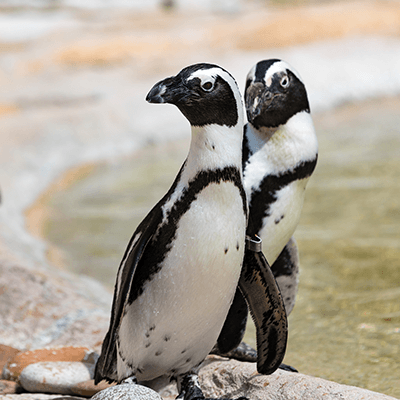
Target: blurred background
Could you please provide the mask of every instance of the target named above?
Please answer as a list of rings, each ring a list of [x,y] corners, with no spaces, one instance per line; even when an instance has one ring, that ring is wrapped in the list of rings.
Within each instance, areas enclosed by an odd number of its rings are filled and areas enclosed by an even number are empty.
[[[55,269],[68,270],[100,280],[111,292],[119,262],[131,235],[139,222],[168,189],[187,153],[189,140],[189,124],[174,106],[158,106],[147,104],[144,99],[153,84],[192,63],[209,62],[221,65],[235,76],[242,91],[247,73],[258,60],[281,57],[301,73],[307,88],[320,146],[318,166],[309,183],[301,221],[296,233],[301,259],[301,276],[297,303],[290,317],[289,345],[285,361],[304,373],[400,397],[400,131],[400,1],[212,0],[4,0],[0,4],[0,251],[40,263],[49,263]],[[250,323],[245,340],[255,346],[254,329]]]

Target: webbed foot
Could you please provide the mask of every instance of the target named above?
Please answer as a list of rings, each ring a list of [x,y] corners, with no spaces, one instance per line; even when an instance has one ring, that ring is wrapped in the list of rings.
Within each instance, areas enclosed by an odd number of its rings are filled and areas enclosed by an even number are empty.
[[[250,346],[244,342],[241,342],[238,347],[224,354],[220,354],[221,356],[240,361],[251,362],[257,362],[257,351]]]
[[[249,362],[257,362],[257,351],[250,346],[244,342],[241,342],[239,346],[235,349],[229,352],[224,354],[220,354],[216,352],[212,354],[217,354],[221,356],[240,361]],[[281,363],[278,368],[289,372],[299,373],[297,369],[287,364]]]
[[[281,363],[279,367],[279,369],[280,369],[290,372],[298,373],[298,370],[295,368],[289,365],[282,363]]]

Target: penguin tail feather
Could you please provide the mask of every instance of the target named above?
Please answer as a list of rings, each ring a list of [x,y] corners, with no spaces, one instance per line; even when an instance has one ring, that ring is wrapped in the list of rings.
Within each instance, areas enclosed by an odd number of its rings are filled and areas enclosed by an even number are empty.
[[[94,382],[96,385],[103,380],[109,383],[112,383],[118,381],[117,374],[117,367],[116,365],[117,361],[117,357],[116,346],[114,345],[110,348],[109,344],[110,340],[108,331],[106,336],[102,345],[102,350],[100,355],[96,363],[94,375]]]

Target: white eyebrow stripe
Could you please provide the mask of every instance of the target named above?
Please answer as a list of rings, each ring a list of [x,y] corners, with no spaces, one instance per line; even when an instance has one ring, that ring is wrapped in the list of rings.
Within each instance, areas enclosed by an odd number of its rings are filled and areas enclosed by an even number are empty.
[[[215,82],[216,76],[211,75],[204,72],[206,71],[202,70],[198,70],[191,74],[187,80],[187,81],[191,80],[195,78],[199,78],[201,81],[202,83],[205,79],[209,80],[210,78],[214,80]],[[209,71],[208,69],[207,71]]]
[[[292,67],[287,63],[284,61],[278,61],[271,65],[270,67],[266,72],[265,77],[264,75],[264,80],[266,83],[271,80],[273,75],[280,72],[286,72],[287,70],[291,71],[304,85],[304,83],[299,73]]]

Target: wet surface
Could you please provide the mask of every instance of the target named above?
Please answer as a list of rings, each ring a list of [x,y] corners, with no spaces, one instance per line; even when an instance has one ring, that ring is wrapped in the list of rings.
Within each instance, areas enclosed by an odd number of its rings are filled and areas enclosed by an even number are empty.
[[[385,393],[394,396],[400,396],[399,374],[400,344],[400,190],[400,160],[398,156],[400,147],[400,97],[348,105],[314,117],[320,145],[319,160],[316,171],[310,181],[300,224],[296,232],[301,258],[301,278],[297,303],[290,317],[289,344],[285,362],[298,368],[301,372]],[[56,192],[47,203],[50,217],[45,219],[44,230],[46,238],[53,246],[49,253],[52,259],[71,268],[76,272],[96,277],[112,288],[120,259],[132,233],[140,221],[168,189],[186,155],[188,144],[187,140],[147,148],[118,164],[98,166],[83,179],[78,179],[64,191]],[[250,325],[246,337],[248,343],[255,345],[254,328]]]

